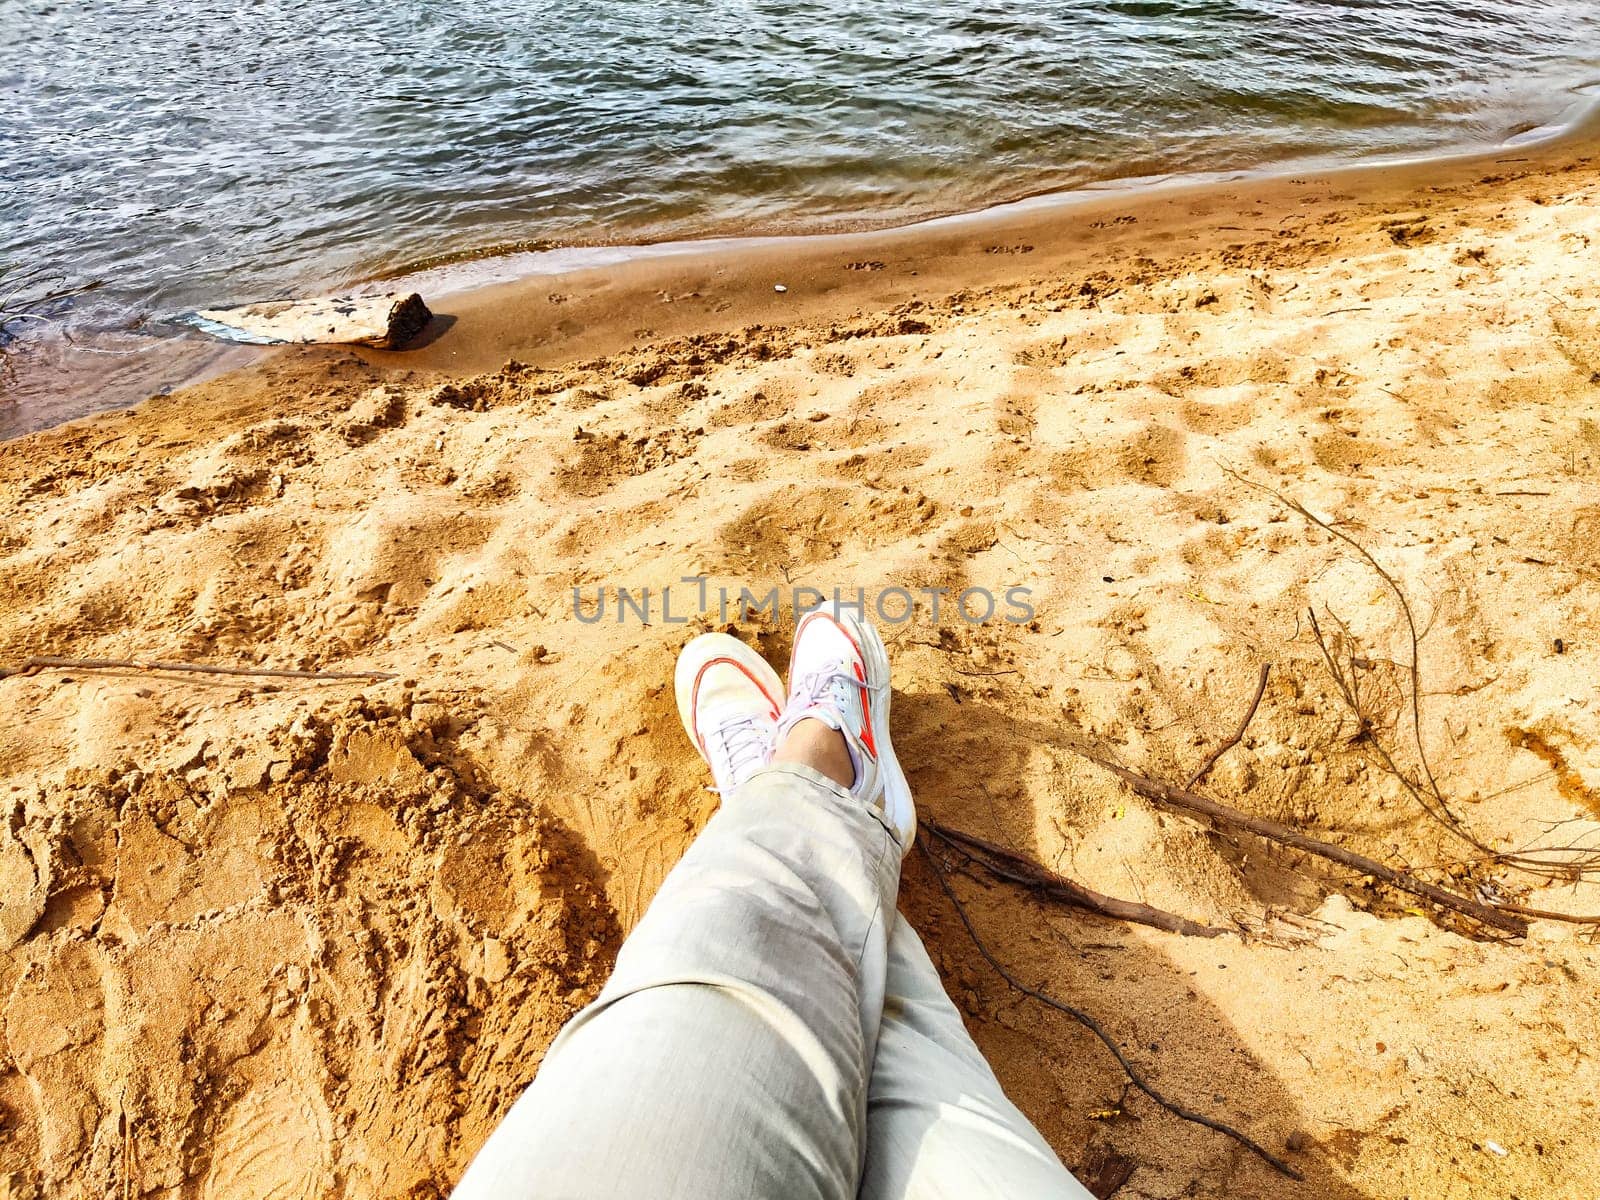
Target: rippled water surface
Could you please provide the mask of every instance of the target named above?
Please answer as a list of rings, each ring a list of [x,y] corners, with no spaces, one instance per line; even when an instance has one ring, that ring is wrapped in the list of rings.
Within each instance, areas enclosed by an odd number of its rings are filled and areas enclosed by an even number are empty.
[[[11,330],[75,335],[85,353],[136,355],[164,317],[192,306],[306,292],[482,249],[829,227],[942,212],[1107,178],[1260,165],[1294,155],[1357,156],[1487,144],[1572,113],[1579,88],[1600,74],[1600,5],[1590,0],[1393,0],[1037,0],[1003,5],[970,0],[571,3],[531,0],[0,0],[0,262],[86,291]],[[0,432],[136,396],[52,397],[69,385],[32,371],[1,385]]]

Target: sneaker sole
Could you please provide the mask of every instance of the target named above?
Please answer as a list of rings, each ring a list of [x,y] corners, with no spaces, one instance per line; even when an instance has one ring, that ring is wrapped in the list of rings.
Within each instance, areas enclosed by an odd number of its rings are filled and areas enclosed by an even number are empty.
[[[730,634],[714,632],[700,635],[690,641],[679,654],[674,675],[675,697],[683,727],[704,762],[706,757],[696,732],[694,716],[695,685],[705,668],[719,662],[729,663],[742,671],[765,693],[774,717],[781,711],[784,693],[781,680],[770,664],[758,653]]]
[[[865,661],[869,680],[883,682],[881,714],[874,711],[874,737],[883,784],[883,812],[885,820],[900,834],[902,855],[908,854],[915,839],[917,826],[915,808],[908,782],[892,745],[889,726],[891,693],[889,658],[881,637],[873,626],[857,618],[851,610],[830,603],[810,611],[825,614],[841,626],[856,643]],[[796,626],[796,641],[807,617],[808,612]],[[791,653],[790,675],[793,676],[793,658]]]

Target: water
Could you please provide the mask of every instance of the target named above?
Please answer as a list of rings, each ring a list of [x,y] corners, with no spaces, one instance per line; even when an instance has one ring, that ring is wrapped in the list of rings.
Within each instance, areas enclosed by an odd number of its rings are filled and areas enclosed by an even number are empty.
[[[1119,177],[1255,166],[1309,154],[1336,159],[1490,144],[1573,111],[1577,88],[1600,76],[1600,7],[1591,0],[1388,0],[1039,0],[1001,5],[980,0],[809,0],[578,3],[562,0],[0,0],[0,262],[80,292],[20,326],[0,400],[0,434],[141,397],[184,360],[146,351],[171,344],[167,317],[190,307],[312,292],[469,254],[555,245],[624,243],[741,232],[797,232],[901,220]]]

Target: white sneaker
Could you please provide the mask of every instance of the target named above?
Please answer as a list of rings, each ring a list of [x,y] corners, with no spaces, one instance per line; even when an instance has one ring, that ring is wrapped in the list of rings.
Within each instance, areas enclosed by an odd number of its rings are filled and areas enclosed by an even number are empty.
[[[694,638],[680,651],[675,670],[675,694],[680,716],[693,743],[712,771],[715,791],[724,795],[741,784],[770,759],[784,689],[775,671],[758,653],[731,635],[714,631]]]
[[[880,808],[888,824],[896,831],[903,854],[909,851],[916,834],[915,810],[907,780],[890,745],[890,670],[887,652],[876,630],[849,607],[830,602],[804,614],[797,624],[789,671],[789,697],[777,724],[775,739],[778,743],[799,720],[816,719],[844,736],[856,773],[850,791],[865,803]]]

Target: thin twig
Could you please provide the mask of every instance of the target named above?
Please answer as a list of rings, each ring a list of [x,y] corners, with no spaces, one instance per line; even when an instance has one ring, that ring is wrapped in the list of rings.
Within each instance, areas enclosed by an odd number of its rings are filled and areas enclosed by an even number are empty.
[[[924,841],[922,849],[938,883],[981,956],[1006,984],[1014,990],[1072,1018],[1096,1037],[1112,1054],[1131,1083],[1163,1109],[1181,1119],[1210,1129],[1234,1140],[1261,1158],[1279,1172],[1295,1180],[1303,1180],[1303,1175],[1290,1165],[1232,1126],[1189,1109],[1168,1099],[1154,1088],[1100,1024],[1087,1013],[1019,980],[999,962],[977,932],[963,904],[957,896],[935,854]]]
[[[1349,668],[1348,673],[1337,660],[1322,631],[1314,610],[1308,608],[1307,614],[1315,642],[1342,698],[1359,725],[1357,738],[1369,744],[1382,759],[1386,768],[1404,785],[1422,809],[1477,849],[1486,849],[1476,837],[1470,833],[1449,809],[1435,800],[1436,787],[1426,794],[1400,767],[1376,733],[1361,701],[1359,669],[1367,660],[1357,657],[1353,648],[1349,652]],[[1330,609],[1329,614],[1339,626],[1346,643],[1353,647],[1353,640],[1345,623]]]
[[[1240,741],[1254,717],[1264,695],[1271,668],[1271,663],[1263,663],[1260,668],[1257,687],[1247,710],[1233,734],[1218,746],[1201,766],[1184,785],[1185,790],[1193,789],[1210,771],[1225,753]]]
[[[322,680],[352,680],[357,679],[379,681],[397,678],[397,674],[381,672],[308,671],[216,666],[186,662],[125,659],[78,659],[40,656],[30,658],[11,668],[0,667],[0,679],[44,669],[85,670],[129,669],[148,672],[177,672],[233,676]]]
[[[1029,888],[1037,893],[1110,918],[1131,922],[1186,936],[1217,937],[1234,931],[1219,927],[1202,924],[1142,903],[1115,898],[1090,889],[1000,845],[950,827],[925,816],[919,819],[921,827],[967,859],[997,877]]]
[[[1561,879],[1596,870],[1600,865],[1600,851],[1574,846],[1534,846],[1515,851],[1499,851],[1488,845],[1446,808],[1436,806],[1431,796],[1402,768],[1377,732],[1361,701],[1359,689],[1360,668],[1372,660],[1360,659],[1352,650],[1348,655],[1348,670],[1340,664],[1322,631],[1313,610],[1307,610],[1313,636],[1339,694],[1359,725],[1356,739],[1370,747],[1388,773],[1397,780],[1423,811],[1440,823],[1447,831],[1489,859],[1546,879]],[[1348,630],[1335,614],[1329,613],[1340,625],[1346,640],[1354,644]]]
[[[1548,878],[1597,868],[1596,856],[1580,861],[1553,862],[1547,857],[1568,852],[1560,848],[1532,848],[1516,852],[1497,852],[1483,841],[1451,807],[1433,773],[1424,744],[1421,713],[1420,638],[1414,614],[1406,594],[1395,579],[1359,541],[1276,490],[1225,467],[1225,472],[1242,484],[1272,496],[1290,510],[1352,548],[1382,580],[1394,596],[1403,614],[1409,637],[1410,661],[1402,666],[1409,676],[1409,695],[1402,698],[1409,702],[1413,740],[1425,787],[1412,779],[1376,734],[1360,703],[1358,663],[1352,651],[1350,675],[1347,680],[1326,644],[1312,614],[1312,626],[1320,648],[1344,700],[1358,722],[1360,733],[1381,759],[1386,770],[1399,781],[1420,807],[1453,835],[1478,851],[1496,854],[1499,862]],[[1525,910],[1532,916],[1540,910]]]
[[[1435,779],[1423,742],[1420,711],[1420,640],[1414,615],[1408,598],[1392,574],[1379,563],[1369,550],[1353,537],[1312,513],[1309,509],[1272,488],[1234,472],[1228,471],[1231,476],[1246,485],[1271,495],[1295,513],[1352,548],[1384,582],[1396,598],[1405,620],[1410,642],[1410,661],[1407,665],[1411,684],[1409,700],[1411,710],[1414,741],[1421,770],[1436,804],[1458,829],[1463,827],[1461,820],[1448,806]]]

